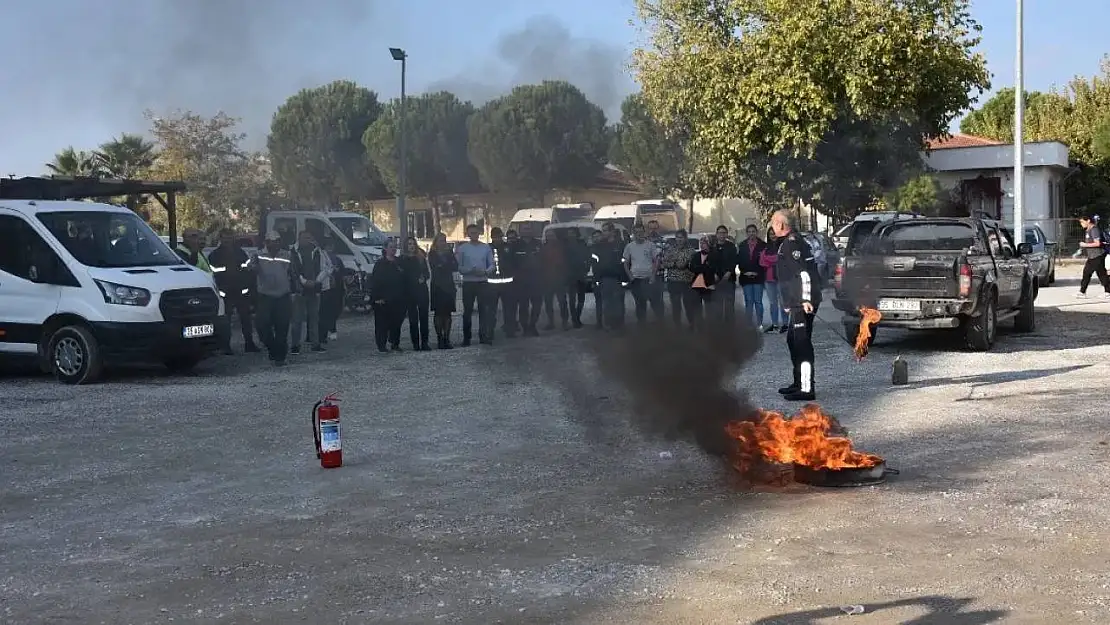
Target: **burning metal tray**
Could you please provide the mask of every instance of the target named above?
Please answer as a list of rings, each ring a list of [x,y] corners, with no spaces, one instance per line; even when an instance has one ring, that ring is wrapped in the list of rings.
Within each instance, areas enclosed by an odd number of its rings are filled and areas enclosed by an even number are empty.
[[[858,487],[875,485],[884,483],[888,475],[898,475],[898,470],[886,467],[885,463],[879,463],[871,467],[863,468],[833,469],[816,469],[800,465],[794,465],[794,480],[799,483],[820,487]]]

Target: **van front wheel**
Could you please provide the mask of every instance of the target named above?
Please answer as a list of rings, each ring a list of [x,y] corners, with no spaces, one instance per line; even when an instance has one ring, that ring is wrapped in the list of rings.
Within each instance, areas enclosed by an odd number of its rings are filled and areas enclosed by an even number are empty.
[[[46,352],[49,369],[60,382],[73,385],[93,383],[98,379],[103,369],[103,363],[98,342],[89,329],[79,325],[62,326],[50,336]]]

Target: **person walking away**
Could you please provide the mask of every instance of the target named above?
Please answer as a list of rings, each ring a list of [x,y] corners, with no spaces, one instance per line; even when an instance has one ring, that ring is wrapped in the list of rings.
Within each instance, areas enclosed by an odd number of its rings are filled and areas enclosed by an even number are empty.
[[[547,323],[545,330],[549,331],[555,329],[554,315],[554,300],[558,301],[562,329],[565,331],[570,329],[568,302],[567,298],[568,276],[567,265],[565,253],[566,249],[561,230],[555,230],[548,233],[541,249],[541,255],[543,286],[543,300]]]
[[[187,263],[209,274],[213,273],[208,260],[204,255],[202,251],[204,244],[204,234],[201,230],[194,228],[187,228],[183,233],[182,240],[175,251]]]
[[[782,240],[778,253],[776,267],[782,304],[787,314],[788,329],[786,334],[787,343],[791,358],[794,379],[792,384],[779,390],[785,399],[793,401],[811,401],[815,400],[814,379],[814,349],[812,339],[813,322],[821,301],[821,293],[818,283],[818,271],[811,246],[792,228],[787,211],[778,211],[772,215],[771,226],[776,236]]]
[[[437,233],[428,254],[428,262],[430,273],[430,305],[434,320],[434,326],[437,337],[437,348],[442,349],[454,349],[450,340],[452,325],[452,315],[456,309],[457,292],[454,275],[458,270],[458,264],[454,253],[447,241],[445,233]]]
[[[566,232],[565,247],[567,290],[568,305],[573,329],[583,328],[581,317],[584,306],[590,258],[590,254],[582,239],[578,228],[569,228]]]
[[[234,353],[230,344],[230,323],[233,312],[238,314],[246,352],[260,352],[254,340],[250,295],[252,278],[248,269],[250,258],[240,247],[233,231],[226,228],[220,231],[220,244],[208,255],[208,262],[220,295],[224,300],[228,326],[228,331],[221,333],[222,349],[223,353],[229,355]]]
[[[518,307],[517,317],[524,336],[538,336],[537,324],[543,297],[543,276],[541,262],[541,245],[535,238],[531,225],[521,225],[520,238],[514,241],[510,238],[510,246],[513,256],[515,297]]]
[[[408,237],[405,242],[405,251],[400,260],[404,274],[406,287],[407,316],[411,341],[414,351],[430,351],[429,338],[429,313],[430,301],[429,286],[430,272],[426,254],[420,248],[415,237]]]
[[[290,252],[283,250],[280,233],[276,231],[271,231],[266,234],[263,250],[250,259],[249,268],[255,277],[257,330],[270,359],[277,366],[284,366],[286,362],[292,305],[292,295],[297,285],[296,277],[293,272]]]
[[[670,303],[672,318],[676,326],[681,326],[684,309],[691,327],[694,323],[695,301],[698,295],[690,286],[695,278],[689,267],[695,250],[690,246],[686,229],[679,229],[676,233],[674,239],[663,248],[661,265],[664,270],[664,280]]]
[[[765,271],[759,262],[767,244],[758,237],[758,228],[754,225],[747,225],[746,230],[746,241],[738,246],[737,279],[743,294],[746,319],[756,327],[762,329],[764,317],[764,306],[763,302],[765,279]]]
[[[493,317],[492,325],[496,325],[496,315],[499,305],[502,312],[502,332],[508,338],[514,338],[519,329],[517,321],[517,307],[514,295],[514,273],[512,265],[514,258],[510,250],[510,243],[505,239],[502,229],[498,227],[493,227],[490,232],[491,240],[490,246],[493,254],[493,270],[489,277],[489,299],[490,313]]]
[[[656,244],[646,240],[644,224],[636,224],[633,228],[633,240],[626,245],[623,254],[623,262],[630,284],[630,288],[635,304],[637,322],[642,324],[647,322],[647,309],[649,301],[654,296],[654,286],[657,278],[660,261]],[[661,307],[657,309],[653,302],[652,307],[658,318],[663,318]]]
[[[760,257],[760,266],[765,270],[764,283],[765,292],[769,308],[771,323],[764,331],[769,333],[779,332],[784,334],[788,329],[784,316],[784,311],[781,303],[776,272],[777,257],[781,240],[773,236],[772,231],[768,230],[767,244]]]
[[[624,285],[628,277],[623,258],[626,245],[611,222],[603,225],[603,239],[595,248],[596,261],[595,276],[598,282],[598,289],[602,301],[604,329],[619,330],[623,328],[625,319],[625,294]]]
[[[1095,215],[1088,215],[1080,218],[1079,222],[1085,233],[1084,240],[1079,244],[1082,252],[1087,256],[1083,269],[1079,291],[1076,297],[1087,298],[1086,292],[1093,275],[1097,276],[1105,292],[1104,297],[1110,298],[1110,280],[1108,276],[1106,264],[1107,248],[1106,237],[1099,225],[1099,217]]]
[[[346,295],[346,268],[336,251],[336,241],[329,236],[324,239],[323,249],[331,265],[332,269],[326,290],[321,295],[319,335],[323,344],[338,339],[337,322],[342,313]]]
[[[717,268],[713,254],[713,248],[708,237],[702,237],[699,241],[699,249],[690,256],[688,263],[691,280],[687,288],[692,294],[692,307],[689,313],[691,325],[696,327],[709,316],[715,314],[712,308],[712,299],[717,286]]]
[[[383,255],[375,264],[370,277],[370,288],[373,299],[375,334],[375,342],[379,352],[401,352],[400,341],[400,333],[407,309],[407,295],[404,270],[397,256],[397,239],[391,236],[383,248]]]
[[[729,232],[727,226],[721,225],[716,229],[715,238],[711,246],[716,265],[716,287],[714,291],[714,301],[721,319],[730,323],[734,321],[735,315],[736,268],[738,263],[738,253],[736,245],[729,238]]]
[[[479,240],[480,229],[475,223],[466,227],[468,241],[457,245],[455,251],[462,279],[463,329],[463,348],[471,345],[473,315],[477,307],[479,341],[483,344],[492,344],[492,323],[489,318],[490,314],[489,310],[488,279],[493,270],[493,255],[490,246]]]

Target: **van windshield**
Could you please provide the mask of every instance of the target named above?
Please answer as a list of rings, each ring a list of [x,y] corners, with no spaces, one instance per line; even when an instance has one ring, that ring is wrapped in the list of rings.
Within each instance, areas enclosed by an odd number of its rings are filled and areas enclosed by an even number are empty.
[[[367,218],[363,216],[336,216],[328,218],[344,235],[349,240],[358,246],[384,246],[389,237],[379,229]]]
[[[70,212],[44,212],[37,215],[39,220],[79,263],[89,267],[116,268],[178,265],[184,262],[143,220],[134,213],[114,212],[74,211]]]

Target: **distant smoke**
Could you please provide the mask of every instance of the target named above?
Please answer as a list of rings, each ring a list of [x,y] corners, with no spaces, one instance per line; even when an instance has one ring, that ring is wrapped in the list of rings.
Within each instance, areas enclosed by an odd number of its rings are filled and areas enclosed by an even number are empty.
[[[574,36],[567,27],[554,17],[540,16],[529,19],[522,29],[504,34],[496,44],[494,56],[460,75],[433,83],[428,91],[444,90],[455,92],[462,100],[469,100],[479,105],[509,92],[514,86],[541,82],[545,80],[566,80],[581,89],[588,98],[604,110],[610,122],[619,120],[621,100],[637,89],[628,71],[629,51],[618,45],[605,41]]]

